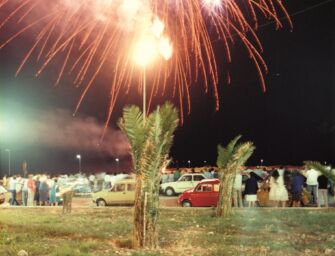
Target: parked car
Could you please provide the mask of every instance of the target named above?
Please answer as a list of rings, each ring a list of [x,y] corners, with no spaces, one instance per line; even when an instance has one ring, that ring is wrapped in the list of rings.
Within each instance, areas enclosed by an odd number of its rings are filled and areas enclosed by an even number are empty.
[[[195,188],[187,190],[180,195],[178,199],[178,204],[184,207],[204,207],[217,206],[218,199],[219,183],[220,183],[218,179],[203,179],[203,180],[199,182]]]
[[[163,193],[168,196],[172,196],[176,194],[179,194],[191,188],[193,188],[202,180],[206,178],[203,174],[197,173],[191,173],[189,174],[185,174],[180,177],[177,181],[173,182],[162,183],[160,186],[160,192]]]
[[[136,184],[134,179],[125,179],[115,183],[111,189],[105,189],[101,191],[92,194],[93,201],[97,206],[118,205],[130,205],[134,204],[135,198],[135,186]]]
[[[92,191],[89,185],[85,184],[77,184],[75,185],[74,185],[72,189],[74,192],[74,196],[82,197],[86,197],[91,195]]]

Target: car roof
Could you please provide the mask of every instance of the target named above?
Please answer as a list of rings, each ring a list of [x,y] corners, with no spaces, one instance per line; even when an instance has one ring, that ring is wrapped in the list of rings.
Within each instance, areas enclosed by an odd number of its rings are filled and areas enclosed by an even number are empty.
[[[207,183],[216,184],[220,183],[220,180],[218,179],[204,179],[200,181],[199,184]]]

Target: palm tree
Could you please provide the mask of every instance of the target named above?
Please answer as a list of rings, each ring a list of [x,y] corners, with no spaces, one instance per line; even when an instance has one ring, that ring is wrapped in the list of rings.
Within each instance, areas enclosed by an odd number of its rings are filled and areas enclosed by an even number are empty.
[[[161,171],[168,163],[168,155],[173,142],[173,134],[179,124],[177,109],[170,103],[166,103],[162,106],[158,108],[148,116],[146,121],[144,121],[143,114],[137,106],[124,107],[123,117],[119,122],[119,126],[123,132],[127,135],[130,144],[131,152],[136,178],[135,204],[134,207],[134,220],[133,243],[134,248],[141,247],[157,247],[157,239],[156,226],[159,214],[158,210],[159,204],[159,187]]]
[[[219,196],[218,203],[216,211],[216,216],[226,217],[232,214],[232,195],[234,179],[237,173],[241,171],[241,168],[246,162],[254,152],[255,148],[252,142],[245,142],[237,145],[237,143],[241,137],[241,134],[232,140],[227,146],[226,148],[220,145],[218,147],[218,152],[217,165],[219,168],[219,175],[220,181]]]
[[[304,165],[308,168],[314,169],[318,171],[334,182],[335,182],[335,173],[334,173],[325,166],[320,163],[321,162],[309,161],[304,161]]]

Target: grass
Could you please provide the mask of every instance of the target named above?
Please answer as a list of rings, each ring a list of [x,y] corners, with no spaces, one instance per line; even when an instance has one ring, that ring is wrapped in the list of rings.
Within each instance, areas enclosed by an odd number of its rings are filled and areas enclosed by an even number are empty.
[[[31,255],[73,256],[86,255],[131,255],[135,256],[166,255],[279,255],[335,255],[335,209],[326,210],[304,209],[247,209],[237,210],[230,219],[219,219],[212,217],[212,209],[181,209],[165,208],[161,210],[159,225],[159,248],[155,250],[131,250],[132,214],[131,208],[116,208],[102,209],[74,209],[73,214],[63,216],[60,209],[42,208],[1,208],[0,213],[0,255],[16,255],[22,249],[26,251]]]

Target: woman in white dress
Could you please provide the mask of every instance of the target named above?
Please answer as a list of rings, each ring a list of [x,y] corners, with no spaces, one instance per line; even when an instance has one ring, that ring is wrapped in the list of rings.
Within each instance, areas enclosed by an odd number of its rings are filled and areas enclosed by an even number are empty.
[[[288,201],[288,192],[285,186],[283,176],[279,174],[279,173],[276,169],[274,172],[273,170],[272,176],[270,179],[270,185],[269,200],[274,201],[275,201],[277,206],[278,206],[278,202],[282,204],[282,208],[286,206],[286,201]]]

